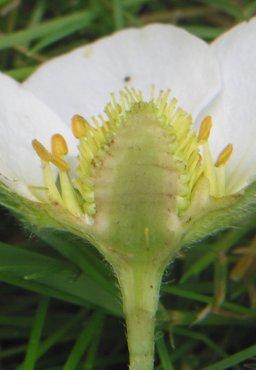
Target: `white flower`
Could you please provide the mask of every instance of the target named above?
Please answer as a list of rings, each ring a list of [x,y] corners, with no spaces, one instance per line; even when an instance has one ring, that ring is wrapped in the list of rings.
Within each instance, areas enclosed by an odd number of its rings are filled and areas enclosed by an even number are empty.
[[[73,169],[74,159],[77,155],[76,141],[71,132],[69,125],[72,115],[78,114],[89,119],[102,113],[111,93],[117,94],[126,86],[142,91],[147,101],[154,84],[156,91],[171,89],[172,95],[178,99],[179,106],[194,117],[194,129],[198,132],[203,117],[211,115],[213,124],[209,141],[213,159],[210,164],[211,167],[227,144],[233,144],[234,150],[229,146],[223,163],[226,171],[225,190],[221,191],[220,195],[229,195],[240,191],[255,180],[256,172],[255,160],[256,156],[256,147],[254,143],[256,130],[256,71],[255,56],[256,18],[249,22],[245,22],[227,32],[210,45],[181,29],[168,25],[150,25],[140,29],[127,29],[59,57],[45,64],[21,86],[3,74],[0,75],[0,147],[1,155],[0,166],[1,182],[18,194],[33,201],[41,201],[45,197],[36,189],[46,187],[39,159],[31,145],[32,140],[37,139],[49,150],[50,139],[54,133],[59,133],[66,139],[69,149],[69,162]],[[212,190],[212,196],[219,195]]]
[[[243,23],[223,35],[210,45],[180,29],[169,25],[151,25],[143,28],[122,31],[46,63],[21,86],[4,75],[0,76],[0,201],[36,225],[65,229],[87,239],[97,247],[111,265],[119,282],[126,321],[131,370],[153,369],[154,345],[154,319],[158,304],[160,283],[164,269],[183,246],[239,221],[242,215],[255,205],[256,153],[255,137],[256,129],[256,18],[247,23]],[[169,101],[170,89],[182,109],[178,109],[175,99]],[[85,116],[94,127],[90,126],[81,116]],[[112,92],[112,103],[106,105]],[[69,126],[72,117],[73,136]],[[193,132],[191,118],[186,112],[193,115]]]

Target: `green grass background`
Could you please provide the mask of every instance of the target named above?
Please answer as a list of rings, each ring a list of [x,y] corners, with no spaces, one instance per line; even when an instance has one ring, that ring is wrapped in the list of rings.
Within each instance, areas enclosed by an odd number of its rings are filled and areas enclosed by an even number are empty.
[[[0,209],[0,370],[116,370],[127,369],[128,357],[119,295],[115,280],[109,268],[94,249],[70,235],[40,232],[22,227],[5,209]],[[162,288],[156,333],[156,370],[187,370],[256,369],[256,266],[255,215],[236,228],[199,243],[183,253],[166,271]],[[31,74],[41,63],[65,52],[122,28],[143,25],[154,22],[172,23],[184,28],[209,42],[237,23],[255,15],[256,1],[246,0],[203,0],[199,1],[179,0],[93,0],[89,1],[75,0],[0,0],[0,70],[21,81]],[[208,305],[216,303],[216,297],[224,296],[226,292],[222,305],[200,321],[195,323],[199,313]]]

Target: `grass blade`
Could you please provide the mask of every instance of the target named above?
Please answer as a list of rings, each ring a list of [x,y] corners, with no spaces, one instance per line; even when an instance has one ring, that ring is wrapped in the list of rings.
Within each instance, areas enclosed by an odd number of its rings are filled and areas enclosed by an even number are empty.
[[[174,370],[174,368],[172,365],[166,344],[164,340],[162,335],[157,339],[156,344],[156,346],[158,354],[159,355],[162,367],[163,370]]]
[[[33,370],[35,369],[39,346],[41,336],[46,316],[49,302],[49,298],[47,297],[42,297],[39,303],[39,305],[35,316],[34,323],[31,333],[24,362],[20,369],[23,370]]]
[[[88,27],[95,15],[90,12],[84,11],[82,12],[74,13],[71,15],[60,17],[54,20],[46,21],[30,29],[26,29],[8,34],[0,37],[0,50],[7,48],[12,47],[18,44],[22,44],[42,37],[59,31],[77,23],[81,25],[81,27]]]
[[[118,304],[117,296],[108,292],[104,287],[102,287],[91,277],[82,272],[76,265],[62,259],[50,257],[21,248],[18,248],[11,245],[0,243],[0,281],[5,282],[26,288],[40,293],[45,295],[49,295],[58,298],[84,306],[89,304],[98,305],[108,311],[121,316],[121,310]]]
[[[82,356],[89,346],[95,332],[101,324],[102,320],[102,314],[100,313],[95,313],[91,319],[87,321],[86,325],[85,326],[77,340],[65,364],[63,368],[63,370],[76,370]]]
[[[232,366],[239,364],[244,361],[254,357],[256,356],[256,345],[253,345],[241,351],[233,355],[232,355],[228,358],[220,361],[212,365],[206,367],[201,370],[219,370],[230,369],[234,367]]]

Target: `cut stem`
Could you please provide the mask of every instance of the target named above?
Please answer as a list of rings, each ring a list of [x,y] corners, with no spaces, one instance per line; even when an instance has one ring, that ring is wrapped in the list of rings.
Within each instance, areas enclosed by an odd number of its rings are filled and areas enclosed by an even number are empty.
[[[123,309],[126,322],[128,346],[129,350],[130,363],[129,370],[153,370],[154,366],[154,337],[155,317],[158,305],[160,285],[162,276],[162,272],[154,266],[153,262],[147,264],[143,263],[135,263],[128,266],[123,266],[117,273],[118,278],[123,301]]]

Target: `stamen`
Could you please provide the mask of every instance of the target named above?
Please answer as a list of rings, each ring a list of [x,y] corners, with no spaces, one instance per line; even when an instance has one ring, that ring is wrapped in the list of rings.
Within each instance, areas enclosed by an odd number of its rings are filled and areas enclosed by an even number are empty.
[[[212,126],[212,117],[210,116],[206,116],[202,122],[200,128],[200,130],[198,136],[198,141],[199,143],[203,143],[203,142],[207,141],[210,135],[211,130]]]
[[[73,214],[77,215],[81,214],[81,210],[76,196],[75,191],[69,179],[68,172],[70,168],[67,162],[60,157],[64,156],[64,155],[68,154],[68,147],[66,142],[63,136],[59,134],[54,134],[51,139],[52,152],[51,161],[59,170],[59,174],[61,190],[61,196],[65,205],[69,211]]]
[[[201,124],[197,140],[199,145],[201,144],[203,145],[204,171],[204,176],[208,179],[209,183],[209,191],[210,195],[214,195],[215,196],[217,191],[216,176],[215,169],[210,149],[208,141],[208,139],[210,135],[212,127],[212,117],[210,116],[206,116],[203,120]]]
[[[63,206],[64,206],[64,204],[59,191],[56,185],[55,180],[52,169],[51,168],[49,162],[45,162],[42,164],[42,168],[45,186],[48,192],[48,196],[50,200],[55,202]]]
[[[231,156],[231,155],[233,151],[233,146],[232,144],[228,144],[219,155],[217,160],[215,164],[216,167],[219,167],[225,165]]]
[[[82,146],[88,146],[90,149],[93,158],[98,150],[101,145],[100,135],[99,133],[100,129],[96,130],[91,126],[90,125],[86,119],[79,115],[74,115],[72,119],[72,131],[75,137],[80,140]],[[97,128],[98,124],[98,123],[97,119],[93,116],[93,120]]]
[[[221,197],[225,195],[226,185],[226,179],[225,166],[219,166],[221,167],[216,167],[216,189],[215,194],[212,194],[217,197]]]
[[[216,170],[216,175],[217,185],[216,196],[221,197],[225,195],[226,189],[226,176],[225,165],[231,156],[233,151],[233,146],[232,144],[228,144],[219,155],[217,160],[215,164]]]
[[[51,154],[38,140],[34,139],[33,141],[32,139],[32,144],[33,148],[36,152],[40,159],[46,162],[49,162],[51,159]]]
[[[56,134],[52,136],[51,141],[52,153],[50,161],[61,171],[68,172],[70,168],[67,162],[61,158],[63,156],[67,154],[68,154],[68,147],[66,142],[64,138],[61,134]]]
[[[81,208],[80,208],[76,194],[74,189],[71,183],[67,172],[63,171],[60,171],[59,176],[60,176],[61,194],[66,207],[73,214],[78,216],[82,214]]]
[[[74,115],[72,118],[72,131],[74,136],[78,139],[79,139],[86,136],[87,128],[87,122],[82,116],[78,115]]]
[[[45,187],[47,190],[49,199],[63,206],[63,202],[58,189],[57,188],[52,170],[50,166],[50,161],[52,160],[52,156],[43,145],[37,140],[33,140],[32,145],[37,154],[41,160],[43,176]]]
[[[70,168],[67,162],[61,158],[56,155],[53,154],[51,157],[51,163],[53,163],[60,171],[67,172],[71,169]]]
[[[203,143],[203,152],[204,164],[204,174],[207,179],[208,179],[209,183],[209,189],[210,195],[215,195],[216,193],[216,174],[214,165],[208,141],[207,141]]]
[[[53,155],[60,157],[61,157],[68,154],[68,147],[66,142],[64,138],[61,134],[56,134],[52,136],[51,141],[51,146]]]

